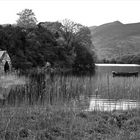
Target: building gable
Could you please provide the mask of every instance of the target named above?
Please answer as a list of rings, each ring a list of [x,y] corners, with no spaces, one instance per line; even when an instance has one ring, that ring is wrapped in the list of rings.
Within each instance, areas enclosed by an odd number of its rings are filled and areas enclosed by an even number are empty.
[[[0,71],[3,71],[4,67],[4,66],[6,62],[7,61],[10,66],[10,70],[11,68],[11,60],[9,54],[8,55],[7,51],[0,51]]]
[[[0,58],[1,60],[1,62],[5,64],[6,61],[8,61],[8,63],[11,63],[11,60],[9,54],[8,55],[7,51],[3,51],[3,53]]]

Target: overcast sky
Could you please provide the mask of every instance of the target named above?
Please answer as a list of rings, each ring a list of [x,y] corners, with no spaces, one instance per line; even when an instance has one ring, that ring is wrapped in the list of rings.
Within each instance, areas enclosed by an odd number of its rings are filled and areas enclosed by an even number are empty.
[[[72,20],[78,23],[88,26],[100,25],[108,22],[112,22],[118,20],[124,23],[129,23],[140,22],[140,1],[138,0],[0,0],[0,24],[7,24],[7,23],[11,24],[16,23],[17,18],[19,17],[15,14],[26,8],[32,9],[35,14],[37,19],[39,22],[48,21],[60,21],[63,19],[67,18]]]

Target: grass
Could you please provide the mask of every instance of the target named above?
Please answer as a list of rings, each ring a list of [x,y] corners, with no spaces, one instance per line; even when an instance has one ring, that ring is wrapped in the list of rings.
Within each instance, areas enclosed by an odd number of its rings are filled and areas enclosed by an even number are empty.
[[[41,72],[42,73],[30,75],[27,79],[28,79],[26,84],[18,84],[13,88],[11,88],[7,97],[0,109],[0,139],[3,140],[95,140],[103,140],[133,140],[140,139],[140,110],[136,109],[124,111],[114,111],[110,112],[90,111],[92,112],[85,111],[89,106],[90,103],[89,100],[92,96],[109,99],[119,100],[120,99],[133,99],[139,101],[140,97],[139,93],[140,89],[139,82],[140,84],[140,78],[114,78],[111,76],[106,75],[97,77],[92,77],[58,76],[50,77]],[[20,79],[17,78],[17,81],[22,79],[24,82],[23,77]]]
[[[140,139],[140,134],[139,136],[140,128],[140,112],[137,110],[122,112],[97,112],[95,111],[91,112],[75,111],[66,106],[43,106],[32,106],[28,107],[18,107],[20,108],[14,107],[15,108],[9,107],[1,109],[0,114],[0,140],[11,140],[15,139],[30,140],[83,140],[96,140],[100,139],[113,140],[122,140],[129,139],[133,140],[136,139]]]

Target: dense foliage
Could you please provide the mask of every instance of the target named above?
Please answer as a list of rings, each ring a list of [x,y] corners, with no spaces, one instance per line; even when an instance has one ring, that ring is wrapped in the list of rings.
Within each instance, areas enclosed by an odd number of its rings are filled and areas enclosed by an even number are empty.
[[[51,23],[51,25],[46,23],[39,23],[36,27],[32,28],[27,28],[16,26],[9,25],[5,26],[0,26],[0,49],[5,50],[7,50],[11,58],[13,67],[16,69],[24,70],[29,69],[35,67],[41,67],[45,66],[46,62],[50,62],[51,66],[56,69],[62,70],[63,69],[68,69],[72,71],[78,72],[85,71],[90,71],[94,70],[94,53],[91,49],[92,43],[90,40],[90,31],[85,27],[81,25],[79,29],[78,27],[76,32],[72,32],[72,30],[64,30],[65,25],[60,24],[62,23],[54,22],[56,23]],[[55,25],[60,25],[58,26],[53,26]],[[47,25],[45,26],[42,25]]]

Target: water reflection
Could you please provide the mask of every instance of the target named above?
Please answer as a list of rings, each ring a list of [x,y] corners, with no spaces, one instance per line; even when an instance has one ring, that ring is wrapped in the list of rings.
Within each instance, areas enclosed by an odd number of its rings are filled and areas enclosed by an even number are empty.
[[[101,99],[100,97],[96,97],[94,96],[90,98],[89,103],[89,107],[87,111],[96,111],[94,110],[99,111],[107,111],[122,110],[129,110],[133,109],[138,108],[140,107],[140,102],[139,102],[135,100],[118,100],[116,101],[112,99]]]

